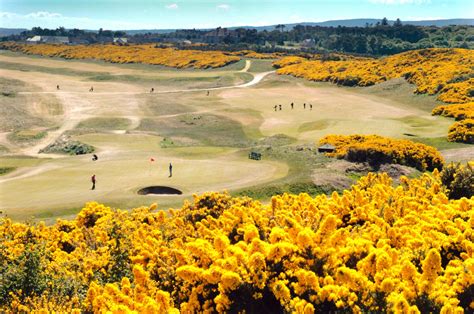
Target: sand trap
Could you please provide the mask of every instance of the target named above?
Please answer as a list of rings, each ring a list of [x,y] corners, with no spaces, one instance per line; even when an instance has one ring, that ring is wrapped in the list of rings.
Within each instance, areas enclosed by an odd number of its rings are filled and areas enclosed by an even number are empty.
[[[179,190],[171,187],[163,186],[151,186],[140,189],[137,193],[140,195],[156,194],[163,195],[181,195],[182,191]]]

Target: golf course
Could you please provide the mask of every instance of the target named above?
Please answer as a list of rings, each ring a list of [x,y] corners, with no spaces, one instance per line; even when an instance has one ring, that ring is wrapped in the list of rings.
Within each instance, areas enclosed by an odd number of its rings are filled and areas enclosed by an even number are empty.
[[[424,143],[436,147],[447,161],[468,161],[474,158],[472,145],[447,142],[446,135],[453,120],[442,116],[432,116],[431,110],[441,103],[434,96],[413,94],[413,85],[399,77],[370,87],[343,87],[324,82],[315,82],[276,73],[271,60],[245,59],[216,69],[177,69],[157,65],[135,64],[115,64],[92,60],[69,60],[29,55],[8,51],[0,51],[0,112],[0,194],[2,214],[20,222],[31,219],[53,222],[56,218],[72,218],[88,201],[96,201],[110,206],[126,209],[157,203],[161,209],[179,205],[196,193],[225,190],[234,195],[248,195],[266,202],[274,193],[291,192],[328,193],[346,188],[363,174],[359,171],[350,171],[348,163],[317,153],[318,140],[329,134],[373,134]],[[163,194],[139,194],[138,190],[155,186],[163,187]],[[69,154],[62,144],[89,150],[85,154]],[[415,176],[417,171],[407,167],[400,173]],[[261,153],[261,160],[249,159],[249,152]],[[91,178],[94,174],[97,182],[95,190],[91,190]],[[168,188],[178,190],[181,194],[168,194]],[[169,171],[170,162],[173,168],[171,177]],[[94,153],[98,160],[91,160]]]

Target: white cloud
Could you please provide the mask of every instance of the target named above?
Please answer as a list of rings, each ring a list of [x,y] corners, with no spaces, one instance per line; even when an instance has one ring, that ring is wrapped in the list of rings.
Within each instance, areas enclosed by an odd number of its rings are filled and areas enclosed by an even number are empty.
[[[37,26],[45,28],[56,28],[62,26],[69,28],[94,29],[98,29],[101,27],[107,29],[131,29],[152,28],[156,28],[158,25],[147,23],[132,23],[124,21],[120,21],[103,19],[92,19],[87,17],[65,16],[59,13],[55,13],[44,11],[33,12],[26,14],[21,14],[3,11],[0,11],[0,27],[9,28],[31,28]]]
[[[174,3],[172,4],[171,4],[164,6],[168,9],[175,10],[179,8],[178,4]]]
[[[53,13],[45,11],[39,11],[37,12],[33,12],[26,15],[24,16],[27,18],[58,18],[62,17],[62,15],[58,13]]]
[[[217,9],[224,10],[229,10],[230,8],[231,7],[227,4],[220,4],[216,6]]]
[[[431,2],[431,0],[367,0],[370,2],[375,4],[392,5],[409,5],[413,4],[417,5],[426,4],[430,4]]]

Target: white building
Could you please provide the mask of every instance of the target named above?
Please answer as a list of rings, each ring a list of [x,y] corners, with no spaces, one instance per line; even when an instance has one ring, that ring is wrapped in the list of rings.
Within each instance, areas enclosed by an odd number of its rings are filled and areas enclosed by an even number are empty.
[[[27,39],[26,42],[32,44],[44,43],[53,44],[68,44],[70,39],[66,36],[34,36],[32,37]]]

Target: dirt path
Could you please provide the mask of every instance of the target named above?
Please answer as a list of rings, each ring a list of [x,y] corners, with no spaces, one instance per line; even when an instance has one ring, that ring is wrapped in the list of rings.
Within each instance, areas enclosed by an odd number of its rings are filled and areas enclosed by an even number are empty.
[[[457,161],[469,161],[474,160],[474,148],[470,147],[465,148],[451,149],[441,151],[442,156],[445,158],[446,162]]]
[[[249,69],[251,65],[251,61],[249,60],[244,60],[246,61],[245,66],[242,70],[238,71],[241,72],[248,72]]]

